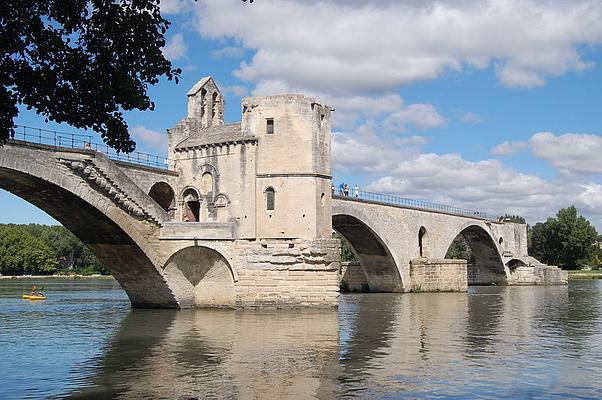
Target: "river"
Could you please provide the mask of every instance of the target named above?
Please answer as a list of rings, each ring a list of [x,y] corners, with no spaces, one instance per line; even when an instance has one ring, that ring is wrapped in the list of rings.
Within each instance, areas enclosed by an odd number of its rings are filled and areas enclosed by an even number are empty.
[[[0,398],[170,399],[341,398],[381,399],[414,398],[602,398],[602,280],[572,282],[568,287],[473,287],[466,293],[398,294],[342,294],[338,310],[274,311],[192,310],[131,310],[126,295],[114,281],[86,279],[36,281],[44,287],[49,299],[40,303],[19,299],[30,288],[31,280],[0,280]]]

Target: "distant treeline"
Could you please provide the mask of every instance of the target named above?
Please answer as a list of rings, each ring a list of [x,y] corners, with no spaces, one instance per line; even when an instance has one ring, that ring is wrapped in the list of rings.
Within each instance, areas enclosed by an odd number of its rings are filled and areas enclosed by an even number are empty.
[[[89,249],[74,235],[62,226],[50,226],[34,224],[25,225],[9,224],[0,224],[0,275],[22,275],[26,274],[39,275],[48,275],[56,273],[99,274],[108,274],[108,272]]]
[[[549,217],[544,223],[538,223],[533,226],[527,226],[528,238],[528,251],[530,255],[547,264],[556,265],[565,269],[579,269],[587,266],[594,267],[602,265],[602,257],[601,240],[594,226],[584,217],[579,215],[575,206],[559,209],[555,217]],[[471,264],[474,260],[470,246],[460,234],[454,241],[448,252],[446,258],[460,258],[467,259]],[[515,215],[505,215],[499,219],[507,222],[526,223],[523,217]]]

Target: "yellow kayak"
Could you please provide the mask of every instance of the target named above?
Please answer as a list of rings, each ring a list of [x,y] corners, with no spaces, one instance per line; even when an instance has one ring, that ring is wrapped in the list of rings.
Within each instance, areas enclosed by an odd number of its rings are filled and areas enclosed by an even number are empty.
[[[31,295],[26,294],[22,295],[23,300],[24,299],[31,300],[45,300],[47,299],[46,296],[42,295]]]

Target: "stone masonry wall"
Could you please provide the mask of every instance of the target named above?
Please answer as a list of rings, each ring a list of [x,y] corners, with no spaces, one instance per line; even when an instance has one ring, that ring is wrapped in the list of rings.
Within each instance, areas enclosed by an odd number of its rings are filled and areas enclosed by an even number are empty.
[[[361,264],[356,262],[342,262],[341,265],[341,270],[339,278],[340,280],[340,287],[345,289],[350,292],[359,292],[368,291],[369,287],[367,279]]]
[[[270,306],[278,308],[311,306],[336,307],[338,299],[338,273],[340,265],[340,245],[337,239],[325,239],[302,240],[298,239],[282,240],[241,241],[235,242],[235,264],[246,268],[238,269],[238,281],[235,286],[237,307],[260,307]]]
[[[449,259],[431,259],[422,258],[411,260],[410,265],[411,291],[417,292],[463,291],[467,291],[467,264],[465,260]]]

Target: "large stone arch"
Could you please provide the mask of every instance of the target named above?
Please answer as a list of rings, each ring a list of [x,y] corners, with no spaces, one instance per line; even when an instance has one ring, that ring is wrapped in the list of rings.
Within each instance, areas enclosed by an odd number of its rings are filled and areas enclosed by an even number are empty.
[[[123,287],[134,307],[179,307],[178,302],[158,267],[157,244],[152,239],[167,215],[152,199],[138,188],[109,160],[102,154],[82,154],[76,151],[58,151],[54,148],[12,142],[0,150],[0,187],[42,209],[62,224],[90,248]]]
[[[448,251],[454,239],[459,235],[463,237],[470,247],[474,258],[474,264],[468,264],[468,284],[473,285],[506,284],[508,281],[508,274],[504,264],[499,246],[495,237],[484,227],[481,224],[472,222],[462,225],[457,234],[447,241],[445,254]]]
[[[177,251],[165,263],[165,273],[170,282],[178,287],[180,306],[185,307],[235,307],[235,284],[236,276],[232,267],[224,255],[212,248],[204,246],[188,246]]]
[[[377,292],[395,292],[402,291],[403,284],[398,268],[393,255],[384,241],[368,224],[360,219],[356,216],[345,214],[334,214],[332,218],[332,223],[333,229],[340,233],[350,243],[361,263],[368,282],[370,291]]]

